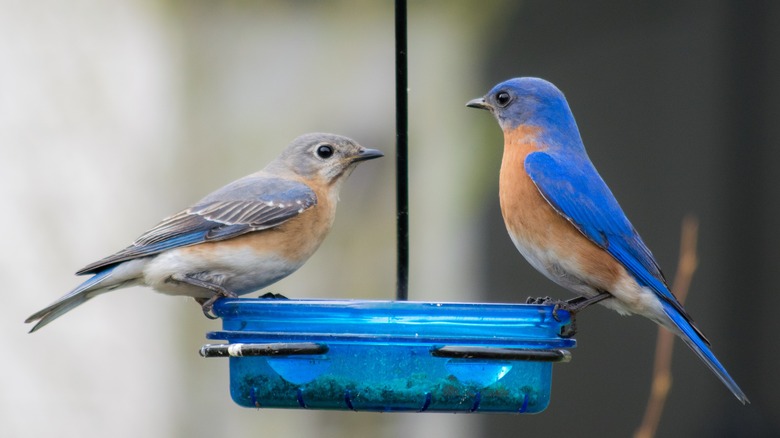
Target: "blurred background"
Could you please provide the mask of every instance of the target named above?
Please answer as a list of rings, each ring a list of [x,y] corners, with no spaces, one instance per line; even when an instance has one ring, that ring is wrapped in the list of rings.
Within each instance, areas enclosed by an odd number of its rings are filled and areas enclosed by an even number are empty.
[[[223,184],[263,167],[296,135],[314,131],[334,131],[386,152],[386,158],[361,165],[344,187],[334,231],[307,265],[269,290],[293,297],[392,299],[395,285],[393,2],[179,1],[0,1],[0,228],[4,229],[0,262],[6,306],[0,326],[6,335],[0,377],[0,419],[4,436],[289,436],[464,437],[517,435],[628,436],[639,426],[649,389],[656,333],[653,323],[598,308],[581,314],[573,362],[555,366],[551,407],[536,416],[352,413],[243,409],[229,399],[227,360],[204,360],[196,354],[208,331],[219,329],[219,322],[206,320],[192,299],[167,297],[142,288],[126,289],[95,300],[30,336],[22,320],[77,285],[74,270],[126,246],[145,230]],[[540,76],[553,82],[566,93],[591,158],[671,280],[675,274],[681,219],[691,212],[700,218],[699,266],[686,306],[713,343],[714,350],[753,403],[743,408],[686,347],[677,344],[673,367],[674,382],[658,436],[779,436],[779,359],[774,323],[780,300],[774,275],[780,256],[780,186],[777,182],[780,103],[780,4],[771,1],[645,2],[490,1],[414,1],[409,4],[411,296],[414,300],[520,302],[530,295],[571,296],[528,267],[507,237],[498,208],[497,185],[502,143],[501,132],[489,114],[464,108],[465,102],[488,91],[495,83],[516,76]]]

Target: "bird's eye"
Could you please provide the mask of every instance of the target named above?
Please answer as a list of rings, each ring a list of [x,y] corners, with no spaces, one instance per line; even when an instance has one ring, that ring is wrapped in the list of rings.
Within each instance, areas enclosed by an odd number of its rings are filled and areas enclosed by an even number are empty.
[[[495,99],[499,106],[504,107],[511,101],[511,97],[509,93],[503,91],[496,94]]]
[[[330,158],[334,153],[334,148],[330,145],[324,144],[326,145],[321,145],[316,149],[316,153],[319,158],[325,159]]]

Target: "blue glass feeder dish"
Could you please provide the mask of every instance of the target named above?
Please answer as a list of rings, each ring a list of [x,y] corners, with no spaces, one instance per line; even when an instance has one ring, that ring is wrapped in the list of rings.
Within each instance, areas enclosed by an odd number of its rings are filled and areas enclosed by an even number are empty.
[[[396,301],[249,299],[221,299],[215,303],[214,313],[223,320],[223,330],[208,333],[207,338],[229,341],[225,344],[207,344],[200,349],[203,357],[230,357],[230,395],[238,405],[254,408],[322,409],[363,411],[539,413],[549,405],[553,362],[567,362],[576,340],[558,336],[562,328],[570,323],[570,314],[559,310],[554,318],[552,305],[448,303]]]

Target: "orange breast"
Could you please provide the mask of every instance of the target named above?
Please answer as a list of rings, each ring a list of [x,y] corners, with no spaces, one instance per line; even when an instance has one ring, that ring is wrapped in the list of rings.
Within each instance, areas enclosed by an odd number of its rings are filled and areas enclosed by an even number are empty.
[[[539,128],[521,125],[512,132],[505,134],[505,143],[499,183],[499,194],[502,213],[508,231],[527,259],[534,256],[537,260],[529,260],[535,267],[560,284],[569,287],[566,283],[575,280],[596,289],[609,290],[625,271],[614,258],[601,248],[589,240],[551,206],[544,198],[525,170],[524,163],[528,154],[545,149],[545,145],[538,143]],[[564,273],[567,279],[561,279]]]
[[[228,251],[232,248],[237,250],[247,248],[260,253],[272,252],[285,259],[294,262],[302,262],[309,258],[320,245],[331,228],[335,215],[336,200],[330,198],[327,187],[320,185],[318,189],[312,186],[317,196],[317,204],[295,217],[273,228],[250,233],[228,240],[216,242],[210,242],[192,246],[187,248],[190,252],[197,253],[207,256],[212,253],[211,245],[219,245],[222,251]]]

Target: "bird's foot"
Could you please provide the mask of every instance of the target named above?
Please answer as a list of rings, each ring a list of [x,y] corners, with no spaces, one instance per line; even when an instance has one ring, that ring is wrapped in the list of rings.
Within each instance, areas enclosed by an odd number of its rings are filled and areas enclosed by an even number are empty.
[[[575,335],[577,330],[576,321],[576,314],[593,304],[597,303],[613,296],[609,293],[602,290],[599,294],[592,297],[579,296],[568,300],[562,300],[549,297],[529,297],[526,301],[527,304],[549,305],[553,305],[552,315],[555,320],[559,322],[562,320],[558,313],[562,310],[570,314],[570,323],[561,328],[560,337],[569,338]]]
[[[526,301],[526,304],[534,304],[541,305],[552,304],[556,303],[561,302],[561,300],[557,299],[547,296],[543,297],[528,297]]]
[[[221,298],[237,298],[237,294],[233,293],[221,285],[206,281],[187,274],[177,274],[172,275],[168,281],[186,284],[202,288],[214,292],[212,296],[208,298],[194,298],[201,305],[204,315],[210,319],[217,319],[218,317],[212,313],[213,306],[216,301]]]
[[[540,305],[553,305],[554,307],[551,315],[560,323],[561,319],[558,314],[560,310],[564,310],[570,313],[570,309],[574,301],[579,299],[580,297],[569,300],[563,300],[556,298],[547,296],[543,297],[530,297],[526,299],[526,304]]]
[[[559,336],[562,338],[572,338],[577,332],[576,314],[571,314],[569,324],[564,325],[560,329]]]
[[[201,306],[204,315],[209,319],[216,319],[219,317],[213,313],[213,307],[215,303],[218,299],[225,298],[237,298],[236,294],[225,289],[221,289],[223,290],[217,292],[209,298],[206,299],[202,298],[196,298],[196,300]]]

